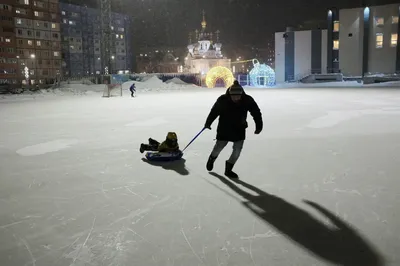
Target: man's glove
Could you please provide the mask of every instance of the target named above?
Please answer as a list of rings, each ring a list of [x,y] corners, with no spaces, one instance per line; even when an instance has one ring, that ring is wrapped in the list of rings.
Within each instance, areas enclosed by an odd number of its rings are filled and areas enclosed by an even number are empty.
[[[262,130],[263,129],[259,128],[257,129],[256,129],[254,133],[256,134],[260,134]]]

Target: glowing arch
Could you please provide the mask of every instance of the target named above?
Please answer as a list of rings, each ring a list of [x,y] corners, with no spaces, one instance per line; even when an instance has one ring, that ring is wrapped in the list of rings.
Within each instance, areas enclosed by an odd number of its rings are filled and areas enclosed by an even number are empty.
[[[206,76],[206,84],[208,88],[214,88],[217,80],[221,78],[224,82],[226,87],[230,86],[232,85],[234,81],[234,77],[232,73],[228,68],[221,66],[217,66],[210,69]]]
[[[276,80],[275,71],[269,66],[265,64],[260,64],[257,60],[253,60],[254,68],[251,70],[249,74],[250,78],[250,82],[251,86],[262,87],[273,86],[276,84]]]

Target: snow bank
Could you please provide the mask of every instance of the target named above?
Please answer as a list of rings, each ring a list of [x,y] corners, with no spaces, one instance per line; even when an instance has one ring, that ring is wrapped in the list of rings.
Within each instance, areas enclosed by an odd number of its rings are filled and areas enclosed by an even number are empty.
[[[175,78],[166,81],[165,83],[169,84],[173,83],[171,84],[184,85],[189,85],[191,84],[187,83],[176,77],[173,77]]]
[[[135,83],[137,92],[152,92],[173,91],[181,91],[197,89],[201,89],[202,88],[193,84],[189,84],[184,82],[178,78],[174,78],[169,81],[164,83],[156,76],[149,76],[146,80],[142,81],[129,81],[122,84],[123,91],[128,91],[132,84]]]

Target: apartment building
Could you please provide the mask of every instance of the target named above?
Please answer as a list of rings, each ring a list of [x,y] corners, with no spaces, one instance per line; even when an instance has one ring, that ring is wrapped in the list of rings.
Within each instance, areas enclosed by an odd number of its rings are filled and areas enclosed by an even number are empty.
[[[59,6],[58,0],[39,1],[25,0],[17,0],[14,4],[14,16],[15,38],[16,57],[18,62],[18,70],[17,68],[18,78],[22,84],[38,85],[52,83],[57,76],[61,75],[61,46]]]
[[[101,21],[100,10],[87,7],[61,3],[60,10],[62,18],[61,25],[62,44],[63,74],[65,76],[76,77],[103,73],[101,66]],[[130,22],[129,17],[121,14],[112,13],[112,23],[111,60],[112,64],[109,70],[110,74],[130,72],[132,71],[133,56],[132,52]]]
[[[15,36],[14,22],[13,5],[16,2],[12,0],[2,0],[2,3],[0,5],[0,84],[18,84],[17,72],[18,68],[16,57],[16,50],[15,45],[16,41]]]

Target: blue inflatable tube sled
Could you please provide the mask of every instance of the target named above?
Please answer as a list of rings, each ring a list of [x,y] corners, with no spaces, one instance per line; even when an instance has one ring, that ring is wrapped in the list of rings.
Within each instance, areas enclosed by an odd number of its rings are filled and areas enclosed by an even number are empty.
[[[162,152],[154,151],[150,151],[146,153],[145,157],[150,161],[165,162],[179,160],[182,158],[183,154],[181,151],[173,152]]]

